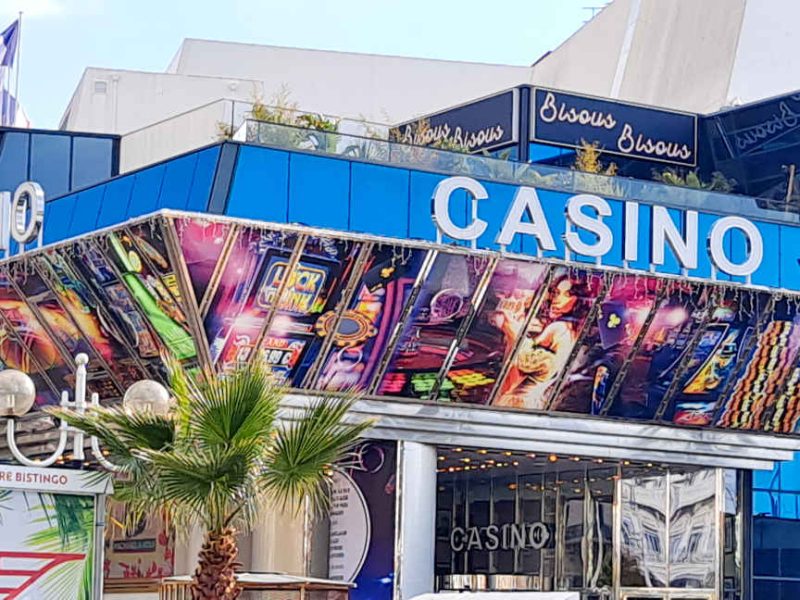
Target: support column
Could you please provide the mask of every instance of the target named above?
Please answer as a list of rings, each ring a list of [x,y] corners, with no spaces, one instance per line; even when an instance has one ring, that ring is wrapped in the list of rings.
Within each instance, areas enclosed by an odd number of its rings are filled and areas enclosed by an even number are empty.
[[[204,542],[205,531],[199,526],[195,526],[188,532],[177,536],[175,543],[175,558],[174,562],[175,568],[175,575],[193,575],[197,565],[198,556]]]
[[[283,572],[294,575],[306,575],[306,558],[304,554],[304,533],[305,519],[302,511],[297,512],[291,511],[283,512],[273,507],[268,507],[262,513],[251,535],[252,541],[250,559],[251,569],[255,572]]]
[[[398,545],[396,554],[397,574],[396,600],[409,600],[419,594],[434,592],[436,484],[437,452],[435,446],[402,440],[399,444],[399,454],[398,471],[399,476]]]

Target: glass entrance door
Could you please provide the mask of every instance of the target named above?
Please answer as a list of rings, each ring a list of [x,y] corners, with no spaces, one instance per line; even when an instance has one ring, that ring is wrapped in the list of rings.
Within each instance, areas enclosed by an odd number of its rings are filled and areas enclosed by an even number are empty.
[[[440,448],[438,475],[436,567],[437,590],[578,591],[583,600],[727,600],[721,588],[730,589],[729,581],[739,577],[738,542],[730,536],[736,527],[736,492],[721,470],[606,460],[598,458],[526,454],[478,448]]]
[[[715,469],[691,469],[671,468],[657,474],[644,473],[623,468],[619,488],[619,586],[622,598],[633,600],[654,599],[670,600],[709,599],[716,600],[719,583],[721,536],[720,528],[722,473]]]

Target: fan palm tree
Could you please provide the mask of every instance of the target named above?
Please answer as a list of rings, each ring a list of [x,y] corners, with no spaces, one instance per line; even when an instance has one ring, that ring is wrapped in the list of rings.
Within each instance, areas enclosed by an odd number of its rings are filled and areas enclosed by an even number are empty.
[[[115,500],[127,504],[129,518],[134,520],[155,507],[162,508],[180,532],[199,524],[206,532],[192,584],[193,600],[235,600],[241,591],[234,574],[237,562],[236,532],[250,530],[262,506],[272,503],[283,509],[309,501],[314,508],[325,508],[334,465],[347,461],[360,436],[369,428],[370,422],[348,423],[345,418],[353,399],[317,399],[293,419],[277,419],[283,392],[262,368],[249,365],[223,377],[210,374],[189,376],[178,366],[170,364],[170,382],[175,406],[165,416],[151,411],[131,413],[119,408],[98,408],[81,415],[69,409],[51,408],[50,412],[86,433],[98,438],[108,454],[108,459],[121,469],[115,488]]]

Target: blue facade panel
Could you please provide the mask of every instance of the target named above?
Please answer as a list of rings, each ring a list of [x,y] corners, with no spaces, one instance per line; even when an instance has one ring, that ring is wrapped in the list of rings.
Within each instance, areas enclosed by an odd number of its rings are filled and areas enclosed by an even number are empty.
[[[219,151],[219,145],[115,178],[72,194],[68,194],[48,201],[46,207],[44,243],[52,243],[77,235],[117,224],[131,218],[154,212],[161,208],[202,212],[207,210],[211,186],[214,179]]]
[[[167,168],[173,161],[152,167],[137,172],[134,176],[134,185],[128,209],[127,218],[144,215],[156,211],[158,207],[162,186]]]
[[[352,179],[350,201],[350,227],[352,231],[396,237],[407,237],[409,225],[409,172],[382,166],[353,163],[351,173]]]
[[[284,222],[288,220],[289,174],[289,153],[247,146],[241,146],[226,209],[226,215],[276,222]]]
[[[411,171],[410,176],[409,203],[408,238],[432,241],[436,240],[436,228],[430,217],[431,204],[432,200],[431,192],[437,183],[445,179],[444,175],[421,172]],[[452,210],[456,221],[460,213],[466,214],[466,206],[458,207],[456,204],[457,200],[453,203]]]
[[[106,186],[97,186],[83,191],[75,196],[76,200],[75,208],[69,229],[69,236],[72,237],[93,231],[96,227],[97,220],[99,215],[105,193]]]
[[[201,211],[206,210],[215,176],[220,153],[221,146],[213,146],[197,153],[197,159],[193,176],[191,182],[190,189],[186,205],[186,210],[193,211]]]
[[[290,159],[288,222],[298,224],[328,228],[349,230],[350,221],[350,162],[343,160],[292,153]]]
[[[122,177],[111,181],[104,186],[106,189],[105,195],[96,224],[97,228],[107,227],[125,220],[128,213],[128,209],[134,182],[134,177],[131,176],[127,177]]]
[[[188,204],[189,195],[191,190],[191,184],[197,164],[197,154],[191,154],[172,161],[166,165],[163,180],[160,187],[157,208],[169,208],[181,210],[185,210]]]
[[[76,195],[68,195],[51,202],[46,203],[45,208],[45,224],[43,234],[43,244],[49,244],[60,241],[69,237],[70,225],[75,211],[76,201]]]

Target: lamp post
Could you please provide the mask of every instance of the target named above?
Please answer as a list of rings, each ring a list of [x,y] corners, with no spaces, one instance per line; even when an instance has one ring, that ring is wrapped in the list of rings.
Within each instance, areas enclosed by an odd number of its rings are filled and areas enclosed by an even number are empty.
[[[16,418],[24,416],[33,406],[36,394],[35,385],[28,375],[18,370],[0,370],[0,417],[7,417],[7,443],[12,454],[23,466],[46,468],[60,460],[72,436],[72,453],[75,460],[85,461],[85,434],[60,419],[57,446],[51,455],[45,458],[31,459],[24,455],[16,443]],[[166,388],[156,381],[143,380],[132,384],[123,397],[123,409],[130,412],[150,411],[157,414],[166,414],[170,408],[170,395]],[[105,493],[94,494],[95,502],[93,545],[96,550],[94,557],[92,595],[93,600],[101,600],[103,593],[103,551],[105,535]],[[99,407],[99,396],[94,392],[88,405],[86,399],[86,366],[89,360],[87,354],[81,353],[74,358],[77,366],[74,397],[71,401],[69,391],[62,391],[60,407],[73,409],[80,414],[85,412],[88,406]],[[120,470],[105,457],[100,449],[98,439],[92,435],[89,445],[92,453],[101,466],[112,472]]]
[[[85,460],[85,437],[83,432],[60,420],[58,431],[59,435],[57,447],[48,458],[31,459],[24,455],[16,443],[16,428],[15,419],[24,415],[32,408],[36,393],[34,383],[27,374],[14,370],[2,370],[0,374],[0,417],[7,417],[6,433],[8,446],[15,459],[25,466],[34,467],[50,467],[63,455],[72,435],[72,453],[75,459],[81,461]],[[131,412],[150,411],[157,414],[164,414],[169,411],[170,397],[169,393],[163,385],[153,380],[141,380],[130,386],[123,398],[123,409]],[[74,400],[70,400],[68,391],[62,391],[60,406],[64,408],[70,408],[81,414],[90,406],[99,406],[99,397],[95,392],[91,396],[90,405],[86,401],[86,366],[88,362],[88,356],[83,353],[76,355],[77,364]],[[100,465],[111,471],[119,470],[101,452],[97,438],[92,436],[90,440],[91,452]]]

